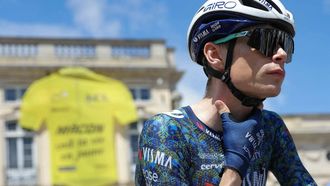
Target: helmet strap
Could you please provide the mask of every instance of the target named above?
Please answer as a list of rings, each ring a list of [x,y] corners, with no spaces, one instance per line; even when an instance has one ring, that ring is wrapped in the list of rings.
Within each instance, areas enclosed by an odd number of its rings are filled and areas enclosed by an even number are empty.
[[[206,75],[210,75],[214,77],[222,80],[227,86],[235,97],[241,101],[242,105],[250,107],[256,107],[260,105],[265,99],[261,99],[252,97],[246,95],[241,91],[236,88],[231,81],[230,72],[233,59],[233,54],[236,41],[236,39],[234,39],[229,42],[225,66],[225,70],[223,73],[212,68],[208,65],[206,61],[204,61],[204,65],[203,69]]]

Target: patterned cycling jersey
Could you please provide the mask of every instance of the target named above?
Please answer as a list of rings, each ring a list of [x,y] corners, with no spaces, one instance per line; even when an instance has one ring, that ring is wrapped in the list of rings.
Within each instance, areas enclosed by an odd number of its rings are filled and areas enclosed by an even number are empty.
[[[224,155],[222,147],[222,133],[214,131],[198,119],[189,106],[181,108],[170,113],[165,113],[157,115],[145,122],[139,141],[139,147],[138,162],[136,168],[136,185],[191,185],[206,186],[219,185],[221,178],[219,174],[223,171]],[[268,171],[272,171],[281,185],[316,185],[313,179],[305,168],[301,162],[290,134],[281,118],[276,113],[264,110],[262,114],[263,116],[262,123],[265,133],[265,140],[258,151],[254,154],[247,173],[241,185],[250,185],[259,186],[266,184]]]

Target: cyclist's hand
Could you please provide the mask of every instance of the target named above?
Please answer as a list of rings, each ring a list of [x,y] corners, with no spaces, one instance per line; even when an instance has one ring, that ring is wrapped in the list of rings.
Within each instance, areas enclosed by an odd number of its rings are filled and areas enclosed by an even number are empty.
[[[223,147],[225,154],[225,168],[232,168],[238,171],[242,179],[245,177],[248,168],[251,160],[255,152],[263,141],[264,137],[264,133],[261,123],[260,125],[261,117],[262,113],[260,109],[255,109],[248,118],[244,121],[237,122],[232,118],[228,108],[222,101],[218,100],[215,104],[220,114],[222,122],[223,134]]]

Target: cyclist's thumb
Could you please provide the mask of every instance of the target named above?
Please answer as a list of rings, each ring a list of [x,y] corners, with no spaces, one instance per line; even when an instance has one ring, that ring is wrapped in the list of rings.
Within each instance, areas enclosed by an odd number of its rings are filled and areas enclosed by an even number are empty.
[[[215,105],[218,111],[218,112],[220,115],[224,113],[230,113],[230,111],[226,104],[222,101],[221,100],[217,100],[216,102],[215,100]]]

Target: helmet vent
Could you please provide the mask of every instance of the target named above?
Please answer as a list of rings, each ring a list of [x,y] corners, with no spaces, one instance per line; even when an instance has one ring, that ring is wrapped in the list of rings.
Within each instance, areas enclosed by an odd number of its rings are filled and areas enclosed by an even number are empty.
[[[264,6],[258,3],[254,0],[241,0],[242,4],[246,6],[252,7],[258,9],[266,11],[268,11],[268,9]]]

